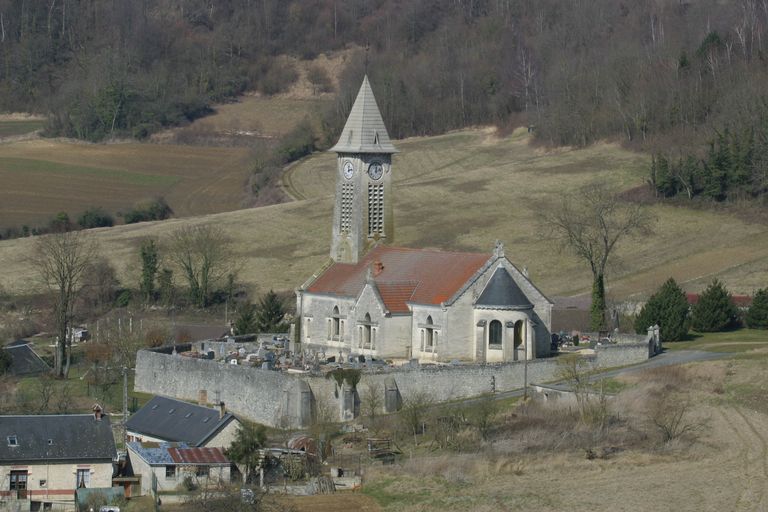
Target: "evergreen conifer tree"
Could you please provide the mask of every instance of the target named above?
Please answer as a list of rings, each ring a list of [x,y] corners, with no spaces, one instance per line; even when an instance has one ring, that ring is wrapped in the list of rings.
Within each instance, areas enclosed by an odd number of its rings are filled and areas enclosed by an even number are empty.
[[[699,301],[693,308],[691,318],[692,327],[696,330],[702,332],[715,332],[724,330],[734,327],[737,323],[738,313],[725,286],[719,280],[715,279],[699,297]]]
[[[264,426],[247,422],[243,422],[237,431],[235,438],[229,448],[224,450],[226,456],[232,460],[245,466],[245,482],[247,483],[255,481],[255,470],[259,465],[262,457],[260,451],[264,446],[267,440],[266,431]]]
[[[753,298],[752,304],[746,316],[746,322],[747,326],[753,329],[768,329],[768,289],[764,288],[757,291]]]
[[[638,334],[644,334],[649,326],[659,325],[662,339],[666,341],[679,341],[686,336],[689,328],[688,305],[685,294],[672,277],[663,284],[655,294],[650,297],[646,304],[641,310],[635,322],[635,329]]]
[[[266,333],[277,332],[285,328],[283,321],[285,314],[283,303],[274,291],[271,290],[260,299],[257,309],[255,326],[258,332]]]
[[[258,332],[257,331],[256,322],[256,307],[252,304],[246,302],[239,310],[234,326],[235,334],[240,335]]]
[[[140,255],[142,268],[141,273],[140,290],[144,300],[148,303],[152,302],[154,298],[155,288],[155,279],[159,270],[159,250],[156,241],[151,238],[147,238],[142,243],[140,249]]]

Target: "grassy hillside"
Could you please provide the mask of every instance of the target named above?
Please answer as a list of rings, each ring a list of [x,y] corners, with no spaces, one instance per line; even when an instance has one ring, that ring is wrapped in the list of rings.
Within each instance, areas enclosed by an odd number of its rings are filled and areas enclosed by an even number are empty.
[[[164,195],[178,215],[203,214],[240,208],[250,156],[246,148],[208,148],[130,143],[105,145],[72,143],[67,141],[37,139],[0,144],[0,180],[3,184],[0,194],[0,227],[42,224],[57,212],[67,211],[72,217],[90,207],[102,207],[111,212],[127,209],[138,201]]]
[[[247,179],[258,153],[259,140],[269,140],[286,134],[306,117],[322,108],[328,97],[285,96],[272,98],[245,95],[240,102],[218,106],[215,113],[183,128],[165,131],[152,138],[155,143],[93,144],[56,139],[5,140],[0,146],[0,228],[43,225],[58,212],[67,211],[72,219],[87,208],[100,207],[112,213],[129,209],[137,202],[163,195],[179,217],[231,211],[241,208],[246,199]],[[39,128],[43,121],[0,121],[0,137]]]
[[[529,145],[528,135],[521,131],[502,139],[485,130],[470,130],[435,137],[409,139],[396,143],[401,152],[394,158],[395,187],[396,243],[402,245],[491,252],[495,238],[504,241],[509,258],[520,267],[527,266],[533,279],[547,295],[572,294],[588,291],[590,284],[589,270],[576,259],[558,252],[539,235],[537,213],[557,206],[562,193],[591,180],[605,180],[623,189],[642,184],[649,157],[620,149],[614,145],[599,144],[582,150],[562,149],[546,151]],[[140,237],[150,235],[161,237],[182,224],[211,223],[222,228],[236,240],[235,252],[242,258],[241,278],[255,290],[295,288],[328,259],[335,155],[325,153],[312,156],[291,168],[285,180],[294,195],[305,199],[284,204],[191,218],[94,230],[104,253],[114,262],[126,284],[137,280],[136,246]],[[728,214],[662,205],[652,207],[659,220],[654,237],[624,245],[608,277],[609,293],[622,297],[651,290],[672,274],[689,289],[700,289],[715,275],[723,277],[733,292],[749,293],[766,282],[768,264],[768,227],[752,224]],[[0,286],[21,292],[34,286],[33,274],[25,260],[32,240],[0,241]],[[209,200],[205,189],[190,194],[188,202]]]

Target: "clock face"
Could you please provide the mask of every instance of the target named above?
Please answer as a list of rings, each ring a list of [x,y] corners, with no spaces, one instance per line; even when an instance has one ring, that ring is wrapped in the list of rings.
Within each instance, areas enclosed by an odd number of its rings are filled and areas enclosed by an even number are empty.
[[[379,162],[372,162],[368,168],[368,174],[372,180],[376,180],[380,179],[383,173],[383,165]]]
[[[346,179],[350,179],[353,177],[354,173],[354,166],[352,162],[348,161],[346,161],[343,166],[343,172],[344,176]]]

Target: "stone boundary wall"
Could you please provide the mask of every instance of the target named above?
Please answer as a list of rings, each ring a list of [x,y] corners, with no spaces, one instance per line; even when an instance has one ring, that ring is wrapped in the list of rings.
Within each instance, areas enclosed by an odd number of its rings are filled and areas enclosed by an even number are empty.
[[[219,399],[225,402],[227,408],[237,415],[273,427],[307,427],[306,418],[316,415],[318,408],[329,408],[339,418],[349,417],[348,405],[343,404],[334,381],[319,375],[273,371],[258,368],[225,364],[217,361],[191,358],[166,353],[162,350],[142,350],[137,354],[135,387],[136,391],[195,401],[201,390],[205,390],[210,400]],[[401,399],[407,402],[410,398],[426,393],[433,401],[440,402],[472,397],[493,391],[500,392],[511,391],[523,387],[525,366],[524,362],[491,365],[423,366],[418,368],[400,369],[386,371],[364,370],[358,388],[358,399],[364,400],[371,386],[383,394],[388,382],[394,380]],[[597,369],[639,363],[649,358],[649,342],[599,346],[590,360]],[[554,380],[558,372],[557,357],[528,361],[528,383],[541,383]],[[306,400],[301,399],[302,393],[306,394]]]

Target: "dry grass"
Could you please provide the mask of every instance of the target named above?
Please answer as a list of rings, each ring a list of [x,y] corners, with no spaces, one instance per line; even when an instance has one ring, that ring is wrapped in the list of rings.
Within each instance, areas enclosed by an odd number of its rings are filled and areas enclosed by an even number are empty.
[[[537,210],[557,207],[560,193],[595,179],[608,181],[618,189],[629,189],[643,182],[648,158],[605,143],[581,150],[562,149],[549,152],[528,145],[528,135],[519,131],[508,137],[498,138],[487,130],[469,130],[437,137],[408,139],[397,143],[401,153],[394,158],[396,241],[400,245],[490,252],[494,239],[504,240],[507,254],[519,267],[527,266],[534,281],[548,295],[588,292],[591,279],[586,265],[566,254],[561,254],[539,235]],[[245,260],[241,279],[255,289],[291,290],[306,280],[328,257],[335,166],[333,154],[323,153],[310,157],[292,168],[287,180],[304,200],[279,205],[180,220],[96,230],[95,234],[127,284],[135,281],[135,247],[140,236],[163,236],[182,224],[214,223],[236,239],[235,252]],[[750,293],[768,279],[768,226],[750,223],[728,213],[699,211],[665,205],[651,207],[659,220],[654,237],[625,244],[618,253],[620,262],[608,274],[609,294],[619,297],[649,293],[671,275],[688,288],[697,290],[715,276],[723,278],[733,293]],[[77,146],[37,140],[25,149],[28,159],[36,155],[39,143],[47,156],[66,163],[79,162],[105,167],[131,164],[140,167],[148,151],[154,152],[159,170],[152,172],[182,180],[168,191],[171,202],[180,212],[232,207],[240,196],[239,168],[247,158],[243,149],[174,147],[155,145]],[[0,242],[0,285],[12,292],[33,289],[31,269],[25,262],[29,241]],[[72,198],[47,197],[41,200],[29,194],[27,202],[58,202],[61,210]],[[18,153],[25,145],[0,146],[0,158],[12,150]],[[121,199],[133,189],[120,185]],[[186,161],[195,171],[180,172]],[[104,191],[104,201],[113,196]],[[209,172],[205,163],[218,170]],[[175,200],[188,207],[175,206]]]
[[[615,411],[628,422],[642,422],[654,392],[673,390],[696,404],[695,418],[703,424],[694,441],[682,439],[664,442],[650,429],[646,441],[641,437],[604,457],[587,458],[576,435],[556,446],[550,438],[559,431],[580,428],[575,414],[569,416],[566,411],[535,406],[517,412],[506,420],[509,425],[516,424],[509,442],[472,454],[443,454],[405,460],[398,467],[375,467],[368,471],[365,492],[376,498],[385,510],[412,511],[453,510],[494,511],[499,510],[572,511],[656,510],[700,511],[705,510],[765,510],[768,506],[768,468],[765,462],[768,452],[768,415],[745,408],[731,399],[743,395],[732,387],[737,383],[762,380],[768,358],[761,365],[750,359],[707,362],[635,374],[628,379],[629,389],[618,396]],[[534,438],[526,426],[538,425],[540,438]],[[729,390],[725,396],[713,390],[718,384]],[[604,439],[618,434],[609,428]],[[638,424],[640,428],[653,428],[653,424]],[[768,402],[763,392],[762,403]]]
[[[4,183],[0,191],[0,226],[36,225],[45,222],[58,211],[67,211],[72,218],[89,207],[99,206],[113,212],[127,209],[138,201],[164,195],[178,216],[228,211],[240,208],[244,193],[244,185],[251,156],[247,148],[211,148],[130,143],[122,144],[90,144],[39,139],[0,144],[0,182]]]

